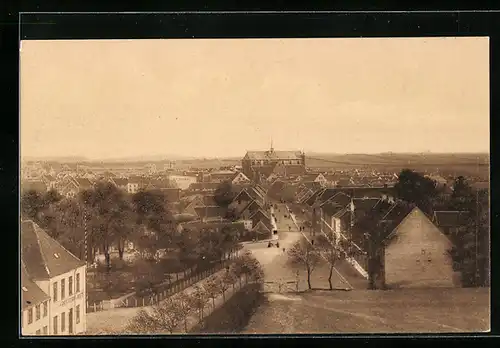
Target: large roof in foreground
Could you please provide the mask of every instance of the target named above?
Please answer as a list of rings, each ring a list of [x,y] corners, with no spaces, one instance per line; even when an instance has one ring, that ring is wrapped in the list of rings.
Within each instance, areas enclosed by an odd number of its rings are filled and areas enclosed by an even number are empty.
[[[38,280],[46,280],[65,273],[85,265],[85,262],[79,259],[67,250],[60,244],[48,235],[47,233],[31,220],[26,220],[21,222],[21,259],[25,266],[26,271],[31,279]]]

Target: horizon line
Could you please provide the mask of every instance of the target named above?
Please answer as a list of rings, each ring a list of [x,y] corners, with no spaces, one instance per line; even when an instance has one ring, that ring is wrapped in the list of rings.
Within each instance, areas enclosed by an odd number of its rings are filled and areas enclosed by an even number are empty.
[[[203,156],[197,155],[159,155],[137,155],[118,157],[103,157],[103,158],[80,155],[37,156],[32,156],[28,155],[19,157],[21,161],[26,160],[55,161],[63,159],[74,159],[84,161],[140,161],[141,157],[145,157],[144,161],[185,160],[191,160],[195,159],[199,160],[212,159],[222,159],[243,158],[244,155]],[[304,151],[305,155],[311,154],[320,155],[335,155],[339,156],[354,155],[365,155],[369,156],[384,155],[416,155],[429,154],[433,155],[442,154],[450,155],[455,154],[489,154],[489,151],[455,151],[451,152],[445,151],[417,151],[409,152],[411,151],[400,152],[388,151],[372,153],[366,152],[354,152],[350,153],[346,152],[332,152],[310,151]],[[165,157],[163,158],[153,159],[151,157]],[[293,151],[291,150],[278,150],[281,151]],[[250,151],[260,151],[258,150],[247,150]]]

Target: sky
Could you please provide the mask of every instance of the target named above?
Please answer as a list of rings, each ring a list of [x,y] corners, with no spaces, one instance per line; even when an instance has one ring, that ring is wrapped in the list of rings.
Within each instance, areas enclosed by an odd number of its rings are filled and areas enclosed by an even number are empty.
[[[23,41],[20,54],[20,144],[22,157],[82,156],[97,159],[149,156],[242,157],[247,150],[268,150],[272,138],[275,150],[298,150],[327,153],[431,152],[489,152],[489,38],[354,38],[332,39],[219,39]]]

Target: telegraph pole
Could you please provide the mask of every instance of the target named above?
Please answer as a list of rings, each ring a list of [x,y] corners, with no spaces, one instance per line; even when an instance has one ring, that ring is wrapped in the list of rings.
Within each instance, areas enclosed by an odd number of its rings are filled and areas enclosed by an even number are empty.
[[[477,287],[478,283],[477,285],[479,279],[478,258],[478,242],[479,220],[479,191],[477,188],[476,193],[476,213],[475,234],[475,284]],[[479,157],[477,157],[477,172],[479,178]]]
[[[85,262],[88,267],[88,237],[87,218],[86,209],[84,208],[83,216],[84,218],[84,248]]]

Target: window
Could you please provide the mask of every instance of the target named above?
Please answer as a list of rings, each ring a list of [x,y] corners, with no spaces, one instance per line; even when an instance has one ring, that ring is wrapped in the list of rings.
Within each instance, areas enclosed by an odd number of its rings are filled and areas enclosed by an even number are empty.
[[[68,295],[71,296],[73,295],[73,278],[71,275],[68,280]]]
[[[41,310],[40,305],[36,305],[36,315],[35,320],[39,320],[41,315]]]
[[[46,300],[43,304],[43,317],[46,317],[48,314],[48,303]]]
[[[71,308],[69,309],[68,318],[68,330],[69,334],[73,334],[73,308]]]
[[[41,335],[41,330],[40,329],[35,331],[37,332],[34,334],[38,335]]]
[[[31,324],[33,321],[33,308],[30,308],[28,311],[28,324]]]
[[[61,282],[61,300],[64,300],[65,296],[65,279],[62,279]]]
[[[48,328],[49,327],[45,326],[43,328],[43,335],[47,335],[48,333]]]
[[[54,316],[53,321],[53,334],[56,335],[58,334],[58,317],[56,316]]]
[[[66,320],[65,312],[61,313],[61,332],[62,334],[65,330],[65,318]]]
[[[53,301],[56,302],[57,302],[58,298],[57,293],[58,295],[58,289],[57,282],[53,283]]]
[[[80,275],[78,272],[76,275],[76,291],[75,291],[76,293],[80,292]]]
[[[76,308],[76,324],[79,324],[80,322],[80,305],[77,305]]]

